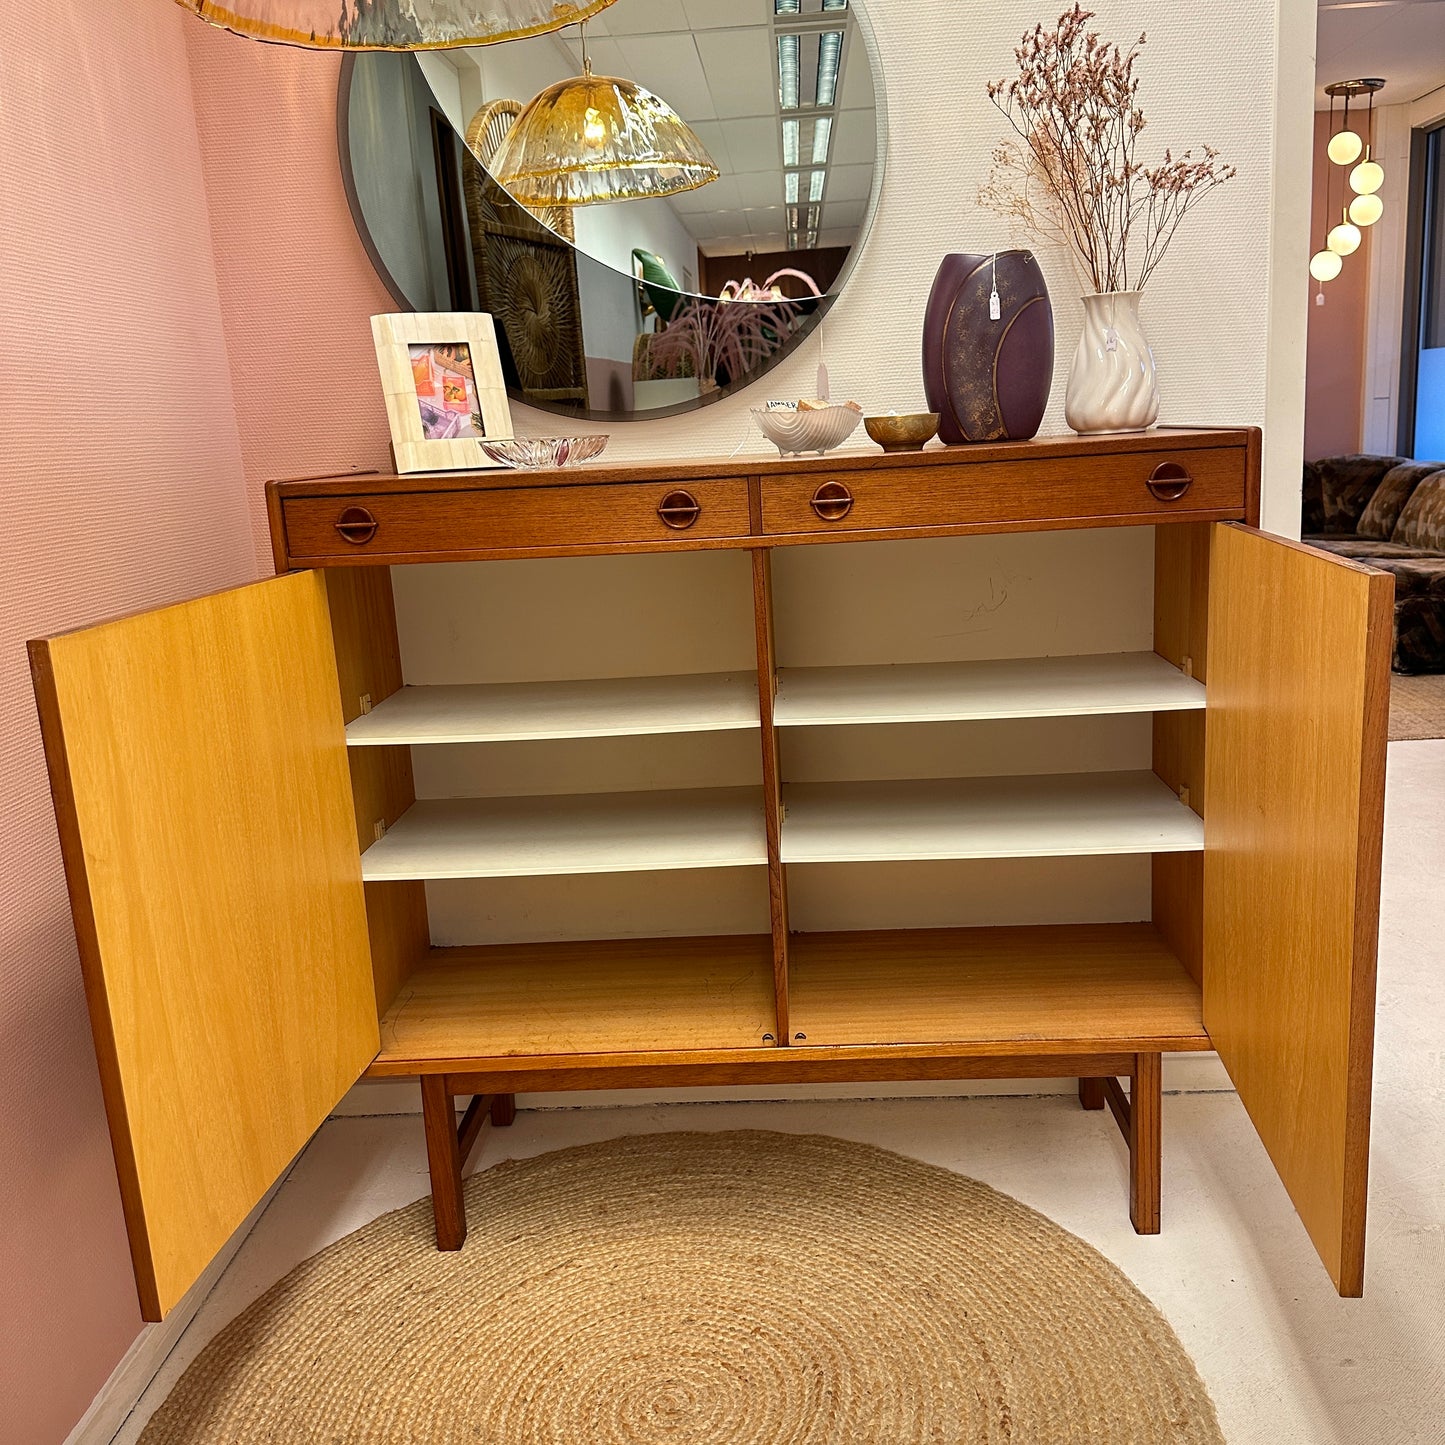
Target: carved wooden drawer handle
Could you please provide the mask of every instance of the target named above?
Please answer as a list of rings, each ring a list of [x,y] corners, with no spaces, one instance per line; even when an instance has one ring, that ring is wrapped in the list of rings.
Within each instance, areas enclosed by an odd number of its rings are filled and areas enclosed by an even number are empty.
[[[837,521],[847,516],[854,506],[854,499],[849,489],[844,484],[837,482],[825,482],[817,488],[811,499],[811,507],[819,518],[826,521]]]
[[[368,543],[374,536],[378,528],[378,521],[371,512],[365,508],[352,505],[344,510],[335,524],[335,528],[343,539],[348,543],[359,546]]]
[[[667,493],[657,507],[657,514],[666,527],[676,530],[687,530],[697,521],[701,511],[700,505],[692,494],[685,490],[679,489]]]
[[[1191,487],[1194,479],[1190,473],[1178,463],[1166,462],[1157,465],[1146,483],[1153,496],[1162,501],[1174,501],[1182,497]]]

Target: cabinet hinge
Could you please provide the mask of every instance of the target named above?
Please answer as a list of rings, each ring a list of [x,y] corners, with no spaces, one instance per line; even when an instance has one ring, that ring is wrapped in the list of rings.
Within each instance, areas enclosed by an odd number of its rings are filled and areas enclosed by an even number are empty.
[[[374,840],[379,841],[383,838],[387,830],[387,825],[385,819],[378,819],[374,825]]]
[[[368,714],[372,711],[373,707],[372,697],[369,693],[365,693],[360,696],[360,704],[362,715]]]
[[[1187,656],[1183,659],[1182,668],[1183,674],[1187,677],[1193,679],[1194,677],[1193,662],[1192,657]],[[363,700],[368,703],[367,710],[369,710],[369,700]]]

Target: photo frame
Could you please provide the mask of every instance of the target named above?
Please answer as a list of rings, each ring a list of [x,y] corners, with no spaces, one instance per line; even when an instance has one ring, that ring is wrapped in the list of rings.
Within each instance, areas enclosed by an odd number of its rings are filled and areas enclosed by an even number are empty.
[[[397,473],[493,468],[498,465],[483,450],[481,442],[514,437],[493,319],[488,313],[391,313],[371,318]]]

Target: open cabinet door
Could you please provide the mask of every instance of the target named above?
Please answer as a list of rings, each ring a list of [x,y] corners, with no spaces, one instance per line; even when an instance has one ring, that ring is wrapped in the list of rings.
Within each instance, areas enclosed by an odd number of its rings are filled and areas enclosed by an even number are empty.
[[[1205,789],[1204,922],[1204,1023],[1336,1287],[1343,1296],[1362,1293],[1383,803],[1393,588],[1390,576],[1232,523],[1215,527],[1211,559]]]
[[[99,1065],[143,1314],[157,1321],[180,1299],[378,1051],[378,1030],[339,695],[323,579],[303,572],[31,644],[31,660]]]

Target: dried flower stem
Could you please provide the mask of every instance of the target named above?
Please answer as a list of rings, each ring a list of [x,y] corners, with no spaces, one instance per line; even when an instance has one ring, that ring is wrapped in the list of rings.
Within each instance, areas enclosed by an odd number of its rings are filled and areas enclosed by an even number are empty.
[[[1095,16],[1075,2],[1050,31],[1037,24],[1015,51],[1018,76],[989,84],[988,95],[1019,137],[995,150],[993,168],[979,200],[1025,228],[1067,245],[1088,284],[1100,292],[1143,289],[1162,261],[1184,217],[1204,196],[1237,175],[1234,166],[1219,163],[1217,150],[1205,145],[1200,156],[1166,150],[1162,163],[1150,168],[1137,159],[1137,142],[1147,122],[1139,103],[1136,64],[1147,38],[1143,33],[1128,51],[1107,43],[1087,25]]]

